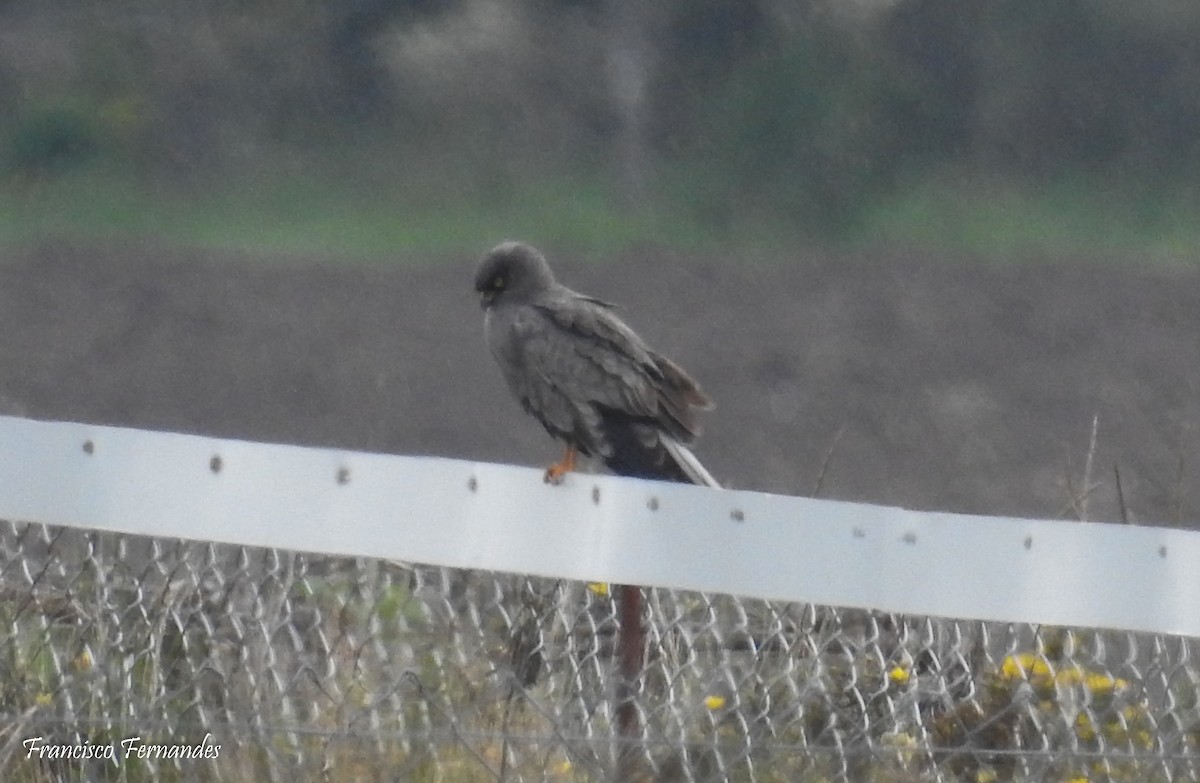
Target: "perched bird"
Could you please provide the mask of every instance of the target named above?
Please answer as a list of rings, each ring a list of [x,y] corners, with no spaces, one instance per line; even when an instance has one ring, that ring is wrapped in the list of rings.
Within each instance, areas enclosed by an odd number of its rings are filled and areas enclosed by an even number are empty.
[[[695,410],[712,408],[712,402],[682,368],[649,348],[616,314],[612,304],[578,293],[558,283],[542,254],[527,244],[507,241],[485,254],[474,281],[485,312],[485,336],[509,386],[525,411],[538,419],[548,432],[566,445],[564,458],[547,469],[544,480],[556,484],[575,467],[577,453],[600,459],[614,474],[714,486],[719,485],[687,447],[700,434]]]

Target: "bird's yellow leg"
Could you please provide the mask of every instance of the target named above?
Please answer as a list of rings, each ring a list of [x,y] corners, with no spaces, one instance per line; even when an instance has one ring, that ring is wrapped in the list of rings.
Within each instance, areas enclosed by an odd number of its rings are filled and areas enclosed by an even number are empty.
[[[544,476],[544,481],[555,485],[560,484],[567,473],[574,471],[576,466],[577,450],[571,446],[567,446],[564,453],[562,460],[549,466],[546,470]]]

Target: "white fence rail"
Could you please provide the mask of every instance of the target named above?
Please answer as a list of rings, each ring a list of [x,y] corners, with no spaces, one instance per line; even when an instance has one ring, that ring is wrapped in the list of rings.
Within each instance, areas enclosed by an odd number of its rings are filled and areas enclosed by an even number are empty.
[[[648,780],[1200,780],[1200,665],[1200,534],[1180,530],[932,513],[578,474],[551,488],[535,470],[441,459],[365,454],[88,425],[0,418],[0,518],[15,521],[0,528],[0,681],[0,779],[596,780],[612,778],[613,718],[610,703],[614,614],[604,583],[646,585],[649,649],[638,695],[641,767]],[[131,759],[120,741],[148,733],[163,746],[222,744],[217,759]],[[47,759],[36,747],[112,748],[117,759]]]
[[[451,567],[724,593],[758,598],[971,619],[1086,626],[1200,637],[1200,533],[1160,528],[958,515],[577,474],[560,486],[546,486],[538,470],[446,459],[367,454],[89,425],[0,418],[0,517],[150,536],[192,539],[335,555],[377,557]]]

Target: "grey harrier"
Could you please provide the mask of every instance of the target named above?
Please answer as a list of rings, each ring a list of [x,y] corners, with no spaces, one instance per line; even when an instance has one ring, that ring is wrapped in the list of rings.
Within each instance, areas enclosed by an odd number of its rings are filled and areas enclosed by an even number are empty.
[[[483,259],[474,282],[485,312],[485,336],[509,386],[525,411],[537,418],[553,437],[566,443],[564,458],[546,471],[545,480],[556,484],[574,467],[577,453],[600,458],[612,472],[621,475],[714,486],[718,484],[687,447],[700,433],[694,410],[712,408],[711,401],[681,367],[650,349],[637,334],[618,318],[612,304],[574,292],[556,281],[543,255],[524,243],[506,242],[492,249]]]

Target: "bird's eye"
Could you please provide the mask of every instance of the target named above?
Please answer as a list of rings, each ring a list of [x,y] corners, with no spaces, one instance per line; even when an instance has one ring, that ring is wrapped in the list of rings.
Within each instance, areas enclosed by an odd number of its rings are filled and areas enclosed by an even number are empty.
[[[491,288],[498,291],[504,289],[506,284],[506,280],[504,276],[501,275],[493,278],[491,284]]]

